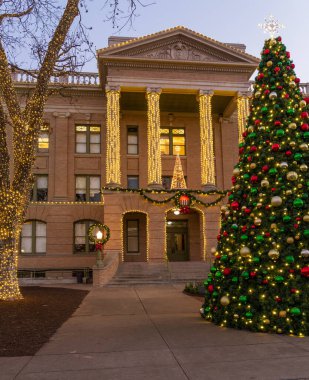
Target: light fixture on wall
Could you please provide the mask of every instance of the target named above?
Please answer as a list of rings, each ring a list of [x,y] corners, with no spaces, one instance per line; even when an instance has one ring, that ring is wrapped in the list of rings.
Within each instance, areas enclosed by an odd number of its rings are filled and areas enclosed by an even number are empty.
[[[174,215],[180,215],[180,210],[178,209],[176,209],[173,211]]]

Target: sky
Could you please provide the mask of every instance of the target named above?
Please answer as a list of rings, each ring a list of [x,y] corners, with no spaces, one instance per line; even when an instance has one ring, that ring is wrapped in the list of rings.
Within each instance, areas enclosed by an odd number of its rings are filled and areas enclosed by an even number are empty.
[[[309,82],[309,46],[307,34],[308,30],[309,0],[181,0],[144,0],[145,4],[154,2],[154,4],[137,9],[139,16],[135,18],[132,28],[125,27],[118,33],[106,19],[108,8],[102,8],[103,0],[91,0],[89,4],[89,11],[85,20],[92,28],[90,35],[91,40],[98,49],[107,46],[108,36],[114,35],[135,37],[146,35],[176,26],[181,25],[212,38],[222,42],[244,43],[247,47],[247,52],[258,57],[263,46],[266,36],[258,26],[259,23],[263,23],[265,18],[271,14],[286,27],[279,32],[295,64],[295,72],[302,82]],[[83,71],[97,71],[97,65],[95,59],[86,65]],[[128,0],[121,0],[124,4]]]

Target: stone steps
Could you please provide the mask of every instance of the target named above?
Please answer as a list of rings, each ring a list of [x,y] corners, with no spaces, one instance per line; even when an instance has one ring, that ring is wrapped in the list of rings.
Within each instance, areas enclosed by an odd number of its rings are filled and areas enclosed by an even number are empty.
[[[162,263],[158,264],[148,263],[124,263],[120,264],[117,273],[107,285],[108,286],[125,286],[162,284],[177,283],[182,283],[198,281],[202,281],[206,278],[209,271],[209,263],[201,262],[170,262],[168,263]]]

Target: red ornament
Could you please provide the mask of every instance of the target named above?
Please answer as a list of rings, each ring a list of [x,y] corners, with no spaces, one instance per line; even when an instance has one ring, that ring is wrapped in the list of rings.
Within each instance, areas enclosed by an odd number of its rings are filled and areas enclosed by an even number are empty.
[[[286,100],[287,99],[289,98],[289,94],[287,92],[285,95]]]
[[[247,208],[244,209],[246,210],[244,210],[246,214],[250,214],[251,213],[251,209]]]
[[[276,298],[275,296],[275,301],[278,303],[282,302],[282,298],[277,296]]]
[[[265,235],[266,237],[270,237],[272,235],[268,232],[266,232]]]
[[[251,271],[250,273],[250,277],[253,278],[257,276],[257,273],[255,271]]]
[[[264,92],[265,95],[268,95],[270,92],[270,90],[266,89]]]
[[[293,62],[291,65],[292,70],[293,69],[295,68],[295,64]]]
[[[250,179],[252,183],[254,183],[258,182],[258,176],[256,175],[252,175]]]
[[[257,148],[256,146],[252,146],[251,148],[250,146],[250,152],[254,152],[258,149]]]
[[[293,274],[295,271],[294,269],[289,269],[289,273]]]
[[[261,120],[259,119],[257,119],[254,121],[255,125],[259,125],[261,122]]]
[[[251,225],[251,229],[255,229],[257,227],[255,225]]]
[[[307,267],[303,267],[301,270],[301,275],[304,277],[309,278],[309,266],[305,266]]]
[[[227,237],[228,236],[228,232],[226,231],[224,231],[223,234],[224,237]]]
[[[269,49],[265,49],[263,52],[263,54],[269,54],[270,52],[270,50]]]
[[[304,99],[306,102],[306,104],[309,104],[309,97],[305,97]]]
[[[276,188],[271,188],[271,190],[272,192],[276,191]]]
[[[290,58],[290,52],[288,51],[286,51],[286,57],[289,58]]]
[[[245,137],[248,135],[248,132],[246,131],[242,133],[242,136]]]
[[[275,74],[276,73],[280,72],[280,68],[279,67],[275,67],[274,70]]]
[[[274,143],[271,148],[273,152],[274,150],[275,152],[279,150],[280,149],[280,145],[278,143]]]
[[[221,255],[217,255],[216,257],[215,255],[215,260],[220,260],[221,259]]]
[[[293,153],[289,150],[285,152],[286,156],[291,156],[292,154]]]
[[[309,129],[309,125],[306,123],[305,123],[301,125],[301,130],[304,131],[308,131]]]
[[[291,288],[290,291],[292,294],[296,293],[297,290],[295,288]]]
[[[265,285],[266,285],[270,282],[266,279],[264,279],[263,281],[262,279],[262,284]]]
[[[244,147],[240,147],[239,149],[239,153],[240,155],[244,153]]]
[[[304,118],[308,118],[308,112],[304,111],[305,112],[301,112],[301,118],[306,119]]]
[[[242,232],[246,232],[247,228],[247,226],[243,226],[242,228]]]
[[[265,75],[262,73],[257,76],[257,80],[259,80],[263,79]]]
[[[298,224],[294,224],[294,228],[297,229],[298,229],[299,225]]]
[[[221,235],[219,235],[221,234],[217,235],[217,240],[220,241],[221,239]]]
[[[208,288],[209,293],[212,293],[214,290],[214,286],[213,285],[209,285]]]
[[[277,119],[274,123],[275,126],[281,126],[281,122],[278,120]]]
[[[250,156],[247,157],[248,162],[252,162],[252,157]]]
[[[224,276],[227,276],[231,274],[232,270],[229,268],[225,268],[223,271]]]
[[[232,183],[233,185],[236,184],[237,180],[236,177],[233,176],[232,179]]]
[[[282,90],[284,88],[281,86],[277,86],[278,91],[279,90]]]
[[[264,172],[268,172],[269,168],[269,166],[268,165],[264,165],[262,168],[263,173]]]
[[[281,42],[282,40],[282,39],[279,35],[277,38],[277,41]]]
[[[296,217],[296,221],[300,221],[302,218],[300,217]]]
[[[248,195],[247,194],[243,194],[243,198],[246,199]]]
[[[233,201],[231,204],[232,209],[234,210],[238,210],[239,208],[239,203],[237,201]]]
[[[293,81],[295,81],[295,83],[300,83],[300,78],[297,78]]]

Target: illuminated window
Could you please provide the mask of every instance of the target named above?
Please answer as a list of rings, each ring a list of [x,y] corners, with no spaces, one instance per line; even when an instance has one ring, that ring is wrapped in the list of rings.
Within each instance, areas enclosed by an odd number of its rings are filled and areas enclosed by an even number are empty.
[[[26,221],[23,225],[21,235],[21,254],[46,254],[46,223],[36,220]]]
[[[126,227],[127,247],[127,253],[138,253],[139,251],[139,221],[137,220],[127,220],[126,223]]]
[[[75,149],[76,153],[89,153],[93,154],[100,153],[101,147],[100,149],[101,133],[101,127],[98,125],[75,125],[76,140],[76,144]]]
[[[49,150],[49,124],[46,123],[42,125],[39,132],[38,141],[38,152],[48,152]]]
[[[90,220],[81,220],[83,221],[78,221],[74,223],[74,253],[87,253],[94,252],[96,251],[95,247],[95,243],[89,241],[88,235],[88,231],[90,226],[97,223],[96,221]]]
[[[100,196],[100,177],[98,176],[91,176],[87,175],[79,176],[80,175],[76,176],[76,188],[75,195],[76,193],[75,200],[78,202],[100,202],[101,197]]]
[[[48,201],[48,176],[46,175],[35,175],[35,179],[33,187],[31,194],[31,201],[37,202],[41,202]]]
[[[138,189],[139,187],[139,176],[127,176],[127,188],[130,189]]]
[[[127,129],[127,153],[130,155],[137,155],[138,153],[138,127],[134,126],[128,126]]]
[[[160,146],[161,154],[164,155],[184,155],[186,154],[185,143],[185,132],[184,128],[171,128],[163,127],[160,131]]]

